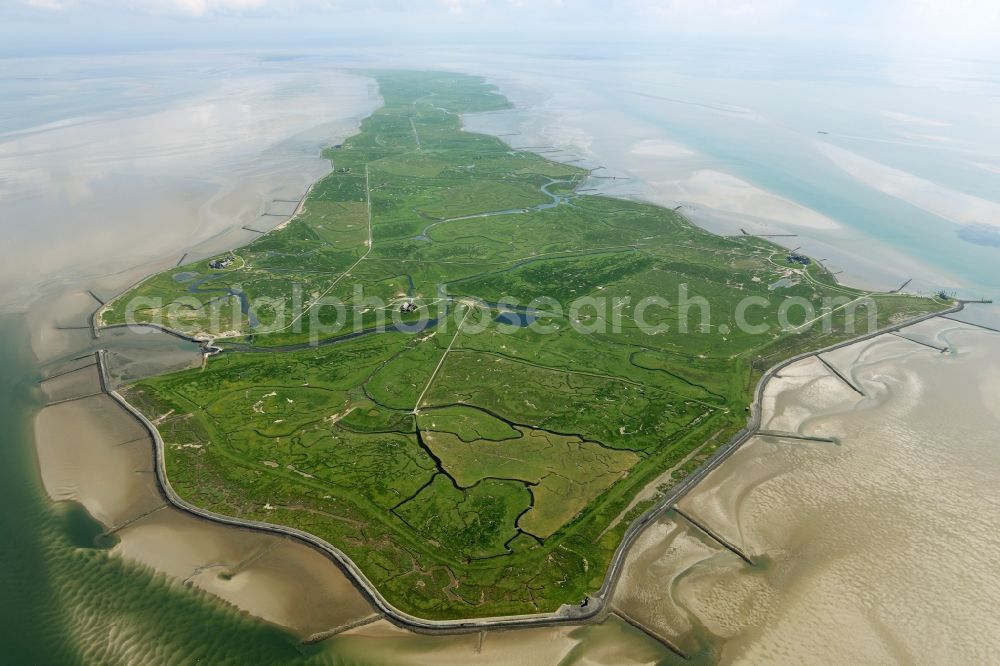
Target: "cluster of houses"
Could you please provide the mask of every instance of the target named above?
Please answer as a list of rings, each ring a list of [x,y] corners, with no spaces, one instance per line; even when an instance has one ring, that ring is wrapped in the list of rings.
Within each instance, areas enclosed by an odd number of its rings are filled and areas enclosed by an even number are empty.
[[[811,260],[809,257],[799,254],[793,253],[786,256],[786,262],[790,264],[795,263],[801,264],[803,266],[811,264]]]
[[[221,259],[217,259],[211,260],[208,264],[210,268],[215,269],[224,269],[229,267],[234,262],[234,258],[232,256],[228,256]]]

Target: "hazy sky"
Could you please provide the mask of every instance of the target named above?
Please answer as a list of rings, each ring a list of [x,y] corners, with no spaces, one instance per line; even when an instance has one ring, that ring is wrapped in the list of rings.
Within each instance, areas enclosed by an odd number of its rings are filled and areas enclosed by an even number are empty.
[[[492,43],[655,44],[662,47],[678,37],[706,42],[740,39],[811,45],[815,49],[857,48],[890,56],[926,54],[990,59],[1000,56],[1000,0],[621,0],[315,0],[1,0],[0,5],[0,55],[169,48],[191,46],[252,46],[268,48],[428,43]]]

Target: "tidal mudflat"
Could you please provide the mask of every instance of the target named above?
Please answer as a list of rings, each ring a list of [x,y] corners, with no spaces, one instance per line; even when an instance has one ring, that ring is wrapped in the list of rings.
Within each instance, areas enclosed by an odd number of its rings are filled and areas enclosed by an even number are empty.
[[[789,367],[767,387],[763,429],[834,441],[808,441],[786,437],[755,437],[679,503],[680,509],[752,557],[751,567],[675,512],[663,517],[634,550],[615,602],[623,611],[662,632],[691,653],[715,660],[789,663],[862,661],[868,663],[987,663],[1000,652],[1000,625],[993,610],[998,602],[997,554],[1000,542],[993,527],[1000,500],[995,480],[1000,472],[1000,453],[994,436],[1000,426],[1000,334],[948,320],[936,319],[902,331],[910,340],[888,334],[823,356],[865,394],[860,396],[813,357]],[[912,340],[949,348],[943,354]]]
[[[101,392],[93,351],[106,348],[114,384],[199,364],[198,346],[155,331],[107,331],[93,341],[88,320],[98,302],[140,278],[167,254],[198,256],[257,236],[240,225],[274,226],[282,217],[264,214],[280,208],[273,198],[299,198],[330,164],[318,158],[319,148],[350,132],[360,115],[376,103],[363,78],[340,71],[318,73],[280,64],[263,73],[244,70],[248,63],[236,57],[188,77],[164,73],[157,87],[144,87],[142,72],[122,76],[116,59],[96,59],[81,66],[108,87],[106,98],[80,117],[48,119],[48,123],[4,126],[0,141],[0,163],[20,165],[0,186],[3,213],[24,223],[12,231],[19,254],[4,261],[2,309],[23,312],[15,317],[28,326],[30,347],[9,349],[23,364],[34,366],[39,384],[24,412],[33,427],[41,486],[59,507],[81,507],[99,526],[83,538],[89,548],[99,541],[112,557],[168,574],[168,580],[201,588],[302,638],[354,622],[371,612],[366,602],[337,569],[312,549],[290,541],[199,521],[167,507],[154,479],[152,446],[143,428]],[[199,67],[197,58],[175,57],[169,64],[150,56],[145,74],[176,67]],[[56,75],[41,84],[65,97],[74,88]],[[68,231],[52,227],[72,210],[74,226]],[[43,74],[58,63],[39,61],[25,64]],[[64,113],[73,105],[63,104],[57,109],[36,109],[39,115]],[[17,263],[30,259],[39,270]],[[136,178],[149,186],[131,187]]]
[[[188,251],[191,255],[240,245],[258,234],[242,228],[269,229],[282,219],[268,214],[288,210],[274,199],[298,200],[313,181],[329,170],[329,163],[319,158],[320,148],[351,132],[358,119],[378,103],[363,77],[315,63],[267,61],[255,56],[188,54],[130,57],[28,59],[20,64],[20,77],[0,78],[0,91],[9,96],[0,123],[0,203],[7,225],[6,246],[19,251],[5,254],[0,270],[0,310],[18,310],[41,294],[51,298],[70,285],[105,280],[113,290],[149,273],[156,262],[171,264]],[[79,86],[80,79],[92,82],[92,86]]]

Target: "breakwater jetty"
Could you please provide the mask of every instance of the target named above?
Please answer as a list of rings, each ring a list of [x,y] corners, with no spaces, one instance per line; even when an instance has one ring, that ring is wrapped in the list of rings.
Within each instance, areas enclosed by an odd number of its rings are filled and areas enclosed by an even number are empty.
[[[749,565],[753,566],[753,562],[749,556],[739,548],[714,531],[679,508],[675,506],[673,511],[724,548],[733,553]]]
[[[864,392],[818,353],[817,352],[816,358],[833,374],[854,391],[860,395],[865,396]]]

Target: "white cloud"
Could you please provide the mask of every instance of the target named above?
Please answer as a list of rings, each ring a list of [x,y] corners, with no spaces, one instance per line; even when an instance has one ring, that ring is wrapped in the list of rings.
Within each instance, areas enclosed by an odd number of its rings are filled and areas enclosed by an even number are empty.
[[[1000,3],[995,0],[897,0],[887,18],[883,31],[886,41],[899,50],[925,54],[942,54],[960,56],[975,56],[997,52],[1000,41]]]
[[[687,24],[708,25],[715,21],[762,21],[777,18],[794,8],[799,4],[796,0],[660,0],[652,3],[639,3],[640,7],[645,6],[649,13],[670,22],[679,22]]]
[[[203,16],[218,13],[238,12],[260,8],[269,3],[269,0],[132,0],[129,4],[141,9],[145,9],[153,12],[176,13],[192,16]]]
[[[899,58],[923,55],[991,56],[1000,54],[1000,0],[787,0],[491,0],[14,0],[0,0],[0,38],[6,17],[14,17],[22,27],[31,24],[33,15],[48,14],[39,26],[51,27],[53,14],[67,16],[67,30],[91,20],[95,25],[113,27],[119,21],[137,24],[167,16],[219,18],[222,39],[240,32],[239,17],[279,17],[289,25],[299,22],[303,33],[317,32],[319,24],[333,22],[341,32],[336,38],[406,34],[417,40],[422,36],[438,40],[452,32],[465,41],[481,35],[508,36],[513,40],[539,39],[555,42],[568,36],[577,40],[649,40],[679,34],[713,37],[779,40],[822,48],[840,43]],[[11,29],[11,40],[21,37],[20,28]]]
[[[94,9],[118,12],[129,12],[149,14],[177,14],[191,16],[203,16],[219,13],[237,13],[243,11],[258,9],[267,5],[278,5],[282,3],[271,0],[21,0],[29,7],[50,11],[60,11],[73,8]]]
[[[31,7],[49,11],[60,11],[69,7],[75,4],[74,0],[27,0],[26,4]]]

